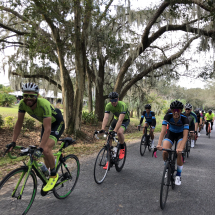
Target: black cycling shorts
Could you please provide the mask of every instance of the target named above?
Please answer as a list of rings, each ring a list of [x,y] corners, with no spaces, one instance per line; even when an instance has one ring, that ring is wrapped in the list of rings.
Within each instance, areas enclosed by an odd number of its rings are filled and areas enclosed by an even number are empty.
[[[55,140],[55,145],[61,136],[65,128],[65,126],[62,114],[60,110],[56,108],[55,111],[57,112],[57,116],[59,117],[56,118],[57,120],[51,124],[51,132],[49,138]],[[42,124],[41,137],[41,141],[42,139],[42,138],[44,131],[44,127]]]
[[[189,131],[195,131],[195,124],[193,122],[189,127]]]
[[[183,132],[177,133],[171,132],[168,128],[167,133],[165,136],[164,140],[165,140],[169,141],[173,146],[174,142],[175,141],[176,141],[178,145],[178,142],[182,140],[183,138]]]
[[[124,131],[126,130],[130,122],[130,119],[126,119],[128,120],[123,120],[121,127],[125,130]],[[115,127],[118,121],[119,120],[114,119],[111,124],[109,128],[109,132],[114,130]]]
[[[152,122],[145,121],[146,124],[147,122],[148,126],[151,126],[155,128],[156,127],[156,123],[155,121],[155,126],[152,126]]]

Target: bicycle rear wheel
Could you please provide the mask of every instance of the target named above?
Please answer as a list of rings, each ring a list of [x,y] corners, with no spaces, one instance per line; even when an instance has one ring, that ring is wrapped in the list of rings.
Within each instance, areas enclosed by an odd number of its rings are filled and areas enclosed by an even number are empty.
[[[23,215],[27,214],[33,202],[36,195],[37,187],[37,181],[35,173],[32,170],[30,173],[25,184],[24,190],[23,191],[21,196],[20,193],[28,170],[28,168],[21,167],[21,168],[16,169],[9,173],[0,183],[0,208],[1,214],[8,215],[18,215],[22,214]]]
[[[80,170],[80,166],[79,161],[77,156],[70,154],[65,157],[61,158],[63,159],[63,162],[60,161],[60,162],[57,167],[56,171],[59,176],[59,178],[53,190],[53,192],[56,198],[60,199],[64,199],[70,195],[76,185],[77,182],[79,177]]]
[[[186,147],[186,155],[188,159],[190,151],[191,144],[191,140],[189,140],[191,139],[187,140]]]
[[[166,204],[168,193],[169,188],[170,184],[171,175],[171,171],[169,163],[169,161],[167,161],[165,166],[164,168],[163,175],[161,183],[160,198],[160,205],[161,209],[165,209],[164,208]]]
[[[106,176],[109,169],[110,163],[110,154],[107,149],[107,147],[103,147],[98,154],[95,162],[94,169],[94,179],[97,184],[101,184],[104,180]],[[102,168],[105,167],[105,166],[108,161],[108,164],[106,169]]]
[[[124,143],[125,154],[123,159],[119,159],[120,148],[120,144],[118,144],[117,157],[115,164],[115,167],[116,171],[120,172],[124,166],[126,158],[127,150],[126,143]]]
[[[141,139],[140,146],[140,152],[141,156],[144,156],[145,150],[146,152],[147,144],[145,142],[145,135],[143,135]]]

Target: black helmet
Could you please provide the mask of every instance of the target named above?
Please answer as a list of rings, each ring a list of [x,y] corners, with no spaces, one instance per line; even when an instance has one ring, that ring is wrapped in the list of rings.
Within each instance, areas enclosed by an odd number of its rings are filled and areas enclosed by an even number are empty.
[[[183,105],[182,102],[181,102],[177,100],[173,101],[170,105],[170,109],[183,109]]]
[[[194,110],[195,114],[199,114],[199,110],[195,110],[195,112]]]
[[[185,105],[185,109],[192,109],[192,105],[188,103]]]
[[[202,110],[202,114],[203,113],[206,111]]]
[[[145,109],[151,109],[151,105],[150,104],[146,104],[145,107]]]
[[[120,95],[116,92],[113,92],[109,93],[109,94],[108,98],[113,99],[120,97],[118,96]]]
[[[209,111],[208,109],[208,113],[212,113],[212,112],[211,108]]]

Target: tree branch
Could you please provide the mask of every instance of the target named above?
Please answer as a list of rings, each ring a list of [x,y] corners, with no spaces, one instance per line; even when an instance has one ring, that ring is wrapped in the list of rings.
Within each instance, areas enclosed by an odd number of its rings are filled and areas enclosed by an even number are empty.
[[[52,84],[58,87],[58,89],[62,91],[62,89],[61,85],[60,85],[55,81],[49,78],[48,76],[40,74],[33,75],[23,74],[19,74],[15,72],[11,72],[11,75],[24,77],[25,78],[41,78],[46,80]]]
[[[4,25],[5,24],[0,23],[0,27],[4,28],[5,29],[13,32],[17,34],[18,35],[26,35],[31,33],[26,32],[22,32],[9,27]]]

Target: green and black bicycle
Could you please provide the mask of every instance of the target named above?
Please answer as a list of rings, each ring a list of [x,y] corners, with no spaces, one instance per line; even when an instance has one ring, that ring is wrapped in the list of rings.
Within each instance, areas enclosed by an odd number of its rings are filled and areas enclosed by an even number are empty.
[[[39,177],[43,184],[41,188],[41,195],[44,196],[53,193],[56,198],[60,199],[64,199],[70,195],[74,188],[78,180],[79,175],[80,171],[80,166],[78,158],[72,154],[65,156],[62,153],[63,149],[75,143],[74,139],[68,137],[60,140],[62,141],[61,146],[58,152],[53,154],[56,158],[56,163],[55,167],[58,174],[59,178],[55,186],[52,190],[48,192],[44,192],[42,189],[48,181],[48,176],[47,178],[41,169],[42,164],[40,164],[35,160],[34,160],[32,155],[37,148],[36,146],[30,146],[27,148],[19,146],[15,146],[14,149],[21,149],[20,156],[28,156],[30,157],[29,161],[19,168],[15,169],[7,175],[5,177],[0,183],[0,208],[1,214],[7,215],[8,214],[12,215],[21,214],[23,215],[27,213],[32,205],[36,195],[37,189],[37,176]],[[16,159],[17,157],[11,155],[11,152],[7,153],[11,159]],[[5,152],[6,154],[9,150],[9,147]]]

